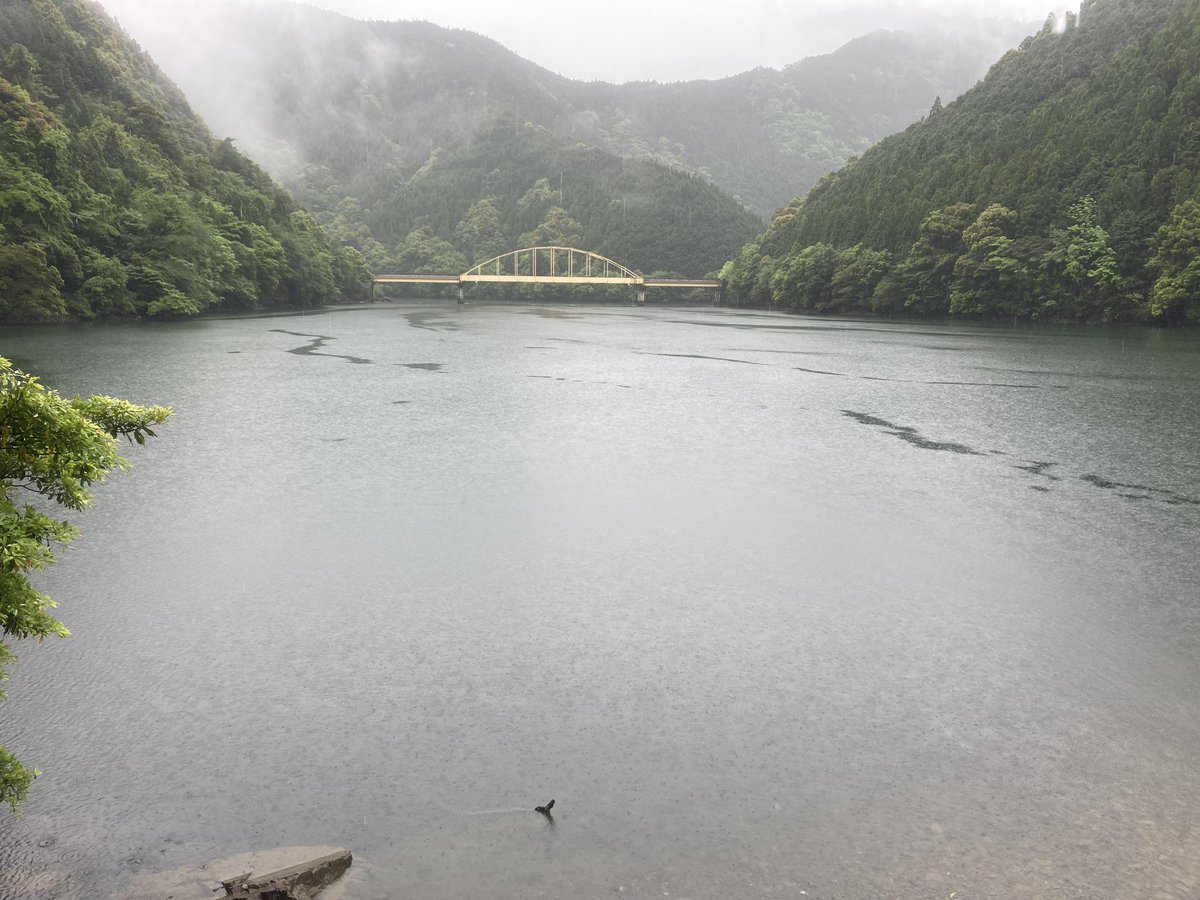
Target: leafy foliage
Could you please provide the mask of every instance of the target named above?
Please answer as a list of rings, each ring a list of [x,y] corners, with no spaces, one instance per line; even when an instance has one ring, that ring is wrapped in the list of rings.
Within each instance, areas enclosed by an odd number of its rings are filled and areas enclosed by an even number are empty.
[[[186,316],[212,309],[246,308],[259,305],[306,306],[366,293],[365,265],[358,255],[338,249],[290,197],[228,142],[216,142],[191,112],[180,93],[98,7],[83,0],[29,0],[0,6],[0,322],[129,315]]]
[[[1194,199],[1189,199],[1175,208],[1167,222],[1158,230],[1155,240],[1155,254],[1150,263],[1150,268],[1157,276],[1153,286],[1150,301],[1150,311],[1152,315],[1174,321],[1200,325],[1200,204]]]
[[[953,103],[935,106],[926,118],[823,179],[804,199],[794,201],[725,268],[735,302],[763,304],[761,273],[787,267],[814,247],[863,248],[891,253],[893,261],[863,311],[1063,321],[1197,321],[1197,205],[1200,189],[1200,0],[1087,0],[1061,34],[1052,21],[997,63],[983,82]],[[768,302],[787,309],[818,309],[813,294],[776,280]]]
[[[111,471],[128,465],[118,453],[118,437],[142,444],[170,414],[170,408],[141,406],[107,396],[66,400],[0,356],[0,637],[0,682],[7,677],[7,666],[15,659],[6,641],[67,636],[67,628],[49,612],[57,604],[33,586],[28,573],[44,569],[56,561],[55,546],[67,544],[77,536],[76,528],[31,503],[17,504],[18,491],[76,510],[84,509],[92,500],[91,489]],[[0,746],[0,800],[16,809],[35,775]]]

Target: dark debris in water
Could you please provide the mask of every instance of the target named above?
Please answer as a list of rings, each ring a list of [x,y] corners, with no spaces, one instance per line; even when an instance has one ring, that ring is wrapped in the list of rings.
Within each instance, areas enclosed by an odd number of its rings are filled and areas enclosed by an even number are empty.
[[[426,371],[441,371],[444,367],[445,364],[437,363],[401,363],[400,366],[411,369]]]
[[[974,449],[960,443],[933,441],[923,436],[915,428],[895,424],[883,419],[863,413],[846,410],[842,410],[844,415],[863,424],[883,429],[889,434],[923,449],[935,450],[967,455],[985,455]]]
[[[330,341],[336,340],[335,337],[295,332],[282,329],[271,329],[271,333],[277,333],[311,339],[305,345],[291,349],[287,352],[299,355],[321,356],[342,359],[355,364],[372,364],[373,360],[347,355],[343,355],[319,352]]]

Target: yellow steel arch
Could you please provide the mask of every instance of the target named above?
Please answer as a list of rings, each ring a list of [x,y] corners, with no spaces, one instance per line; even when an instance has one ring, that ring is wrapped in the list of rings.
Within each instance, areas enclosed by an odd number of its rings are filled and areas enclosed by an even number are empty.
[[[511,251],[480,263],[458,277],[461,282],[524,282],[568,284],[618,284],[645,285],[645,278],[622,264],[593,252],[563,246],[540,246]]]

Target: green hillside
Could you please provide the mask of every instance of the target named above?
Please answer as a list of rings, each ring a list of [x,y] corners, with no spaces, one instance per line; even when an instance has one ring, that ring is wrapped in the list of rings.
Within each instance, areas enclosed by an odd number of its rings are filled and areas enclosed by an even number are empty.
[[[103,316],[174,316],[261,306],[309,306],[367,293],[363,259],[356,253],[335,247],[317,223],[260,169],[226,142],[216,141],[189,108],[181,93],[96,4],[75,0],[0,0],[0,321],[30,321]]]
[[[1059,30],[1052,22],[998,62],[979,86],[832,174],[776,218],[768,230],[725,267],[734,302],[800,310],[854,311],[1069,321],[1200,322],[1200,0],[1091,0]]]

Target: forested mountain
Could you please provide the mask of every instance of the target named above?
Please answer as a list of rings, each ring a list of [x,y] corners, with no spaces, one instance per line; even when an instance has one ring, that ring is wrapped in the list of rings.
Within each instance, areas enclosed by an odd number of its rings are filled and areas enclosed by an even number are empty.
[[[565,94],[572,108],[597,119],[597,135],[603,146],[628,155],[647,154],[671,164],[701,172],[766,217],[851,157],[919,119],[938,95],[948,99],[959,95],[983,76],[989,66],[1029,31],[1015,22],[994,21],[979,30],[912,33],[877,31],[853,40],[831,54],[803,59],[780,70],[760,68],[724,79],[667,84],[635,83],[620,85],[570,82]]]
[[[734,302],[821,311],[866,311],[1070,321],[1133,320],[1200,323],[1200,0],[1087,0],[1062,30],[1052,21],[999,61],[981,84],[944,108],[936,104],[927,117],[831,175],[775,218],[770,228],[724,268]]]
[[[190,109],[182,94],[96,4],[83,0],[0,0],[0,322],[130,315],[169,316],[264,305],[309,306],[348,296],[365,296],[369,281],[361,255],[334,245],[318,224],[259,168],[225,141],[216,141]]]
[[[426,248],[425,267],[452,252],[474,262],[488,247],[471,243],[468,216],[480,201],[498,219],[504,245],[515,248],[534,229],[551,235],[566,216],[592,248],[642,270],[699,274],[716,268],[761,226],[715,185],[765,215],[855,152],[920,115],[937,93],[956,94],[981,76],[987,64],[1020,37],[1011,26],[998,26],[986,37],[870,35],[829,56],[804,61],[781,72],[763,69],[719,81],[665,85],[584,83],[557,76],[474,33],[411,22],[362,22],[296,4],[225,1],[163,5],[129,0],[107,0],[183,84],[206,117],[267,165],[339,236],[363,250],[377,270],[421,262],[413,248]]]

